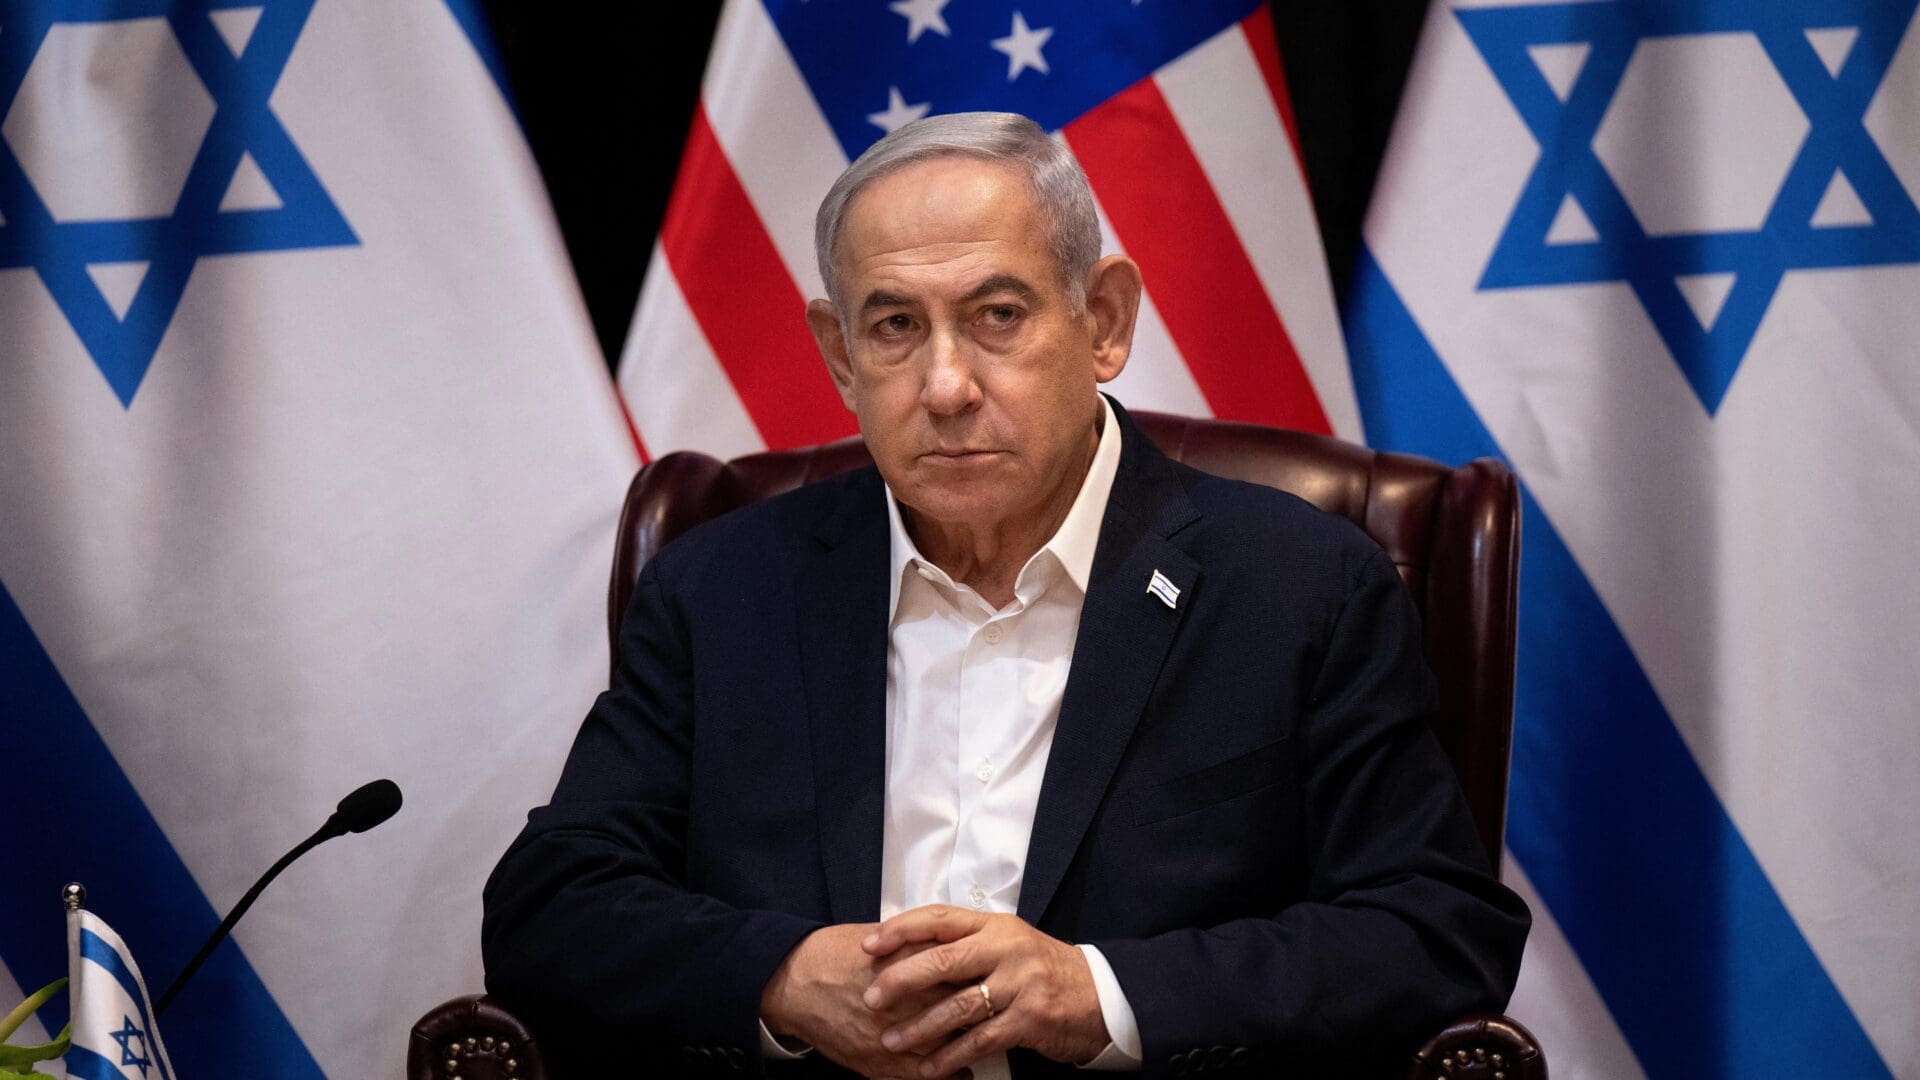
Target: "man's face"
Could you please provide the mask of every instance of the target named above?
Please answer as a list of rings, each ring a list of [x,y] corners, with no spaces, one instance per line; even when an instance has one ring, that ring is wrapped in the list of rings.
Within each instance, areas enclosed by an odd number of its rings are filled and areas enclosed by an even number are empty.
[[[836,256],[847,326],[844,344],[835,310],[823,300],[810,305],[808,318],[838,386],[884,478],[906,506],[941,523],[993,529],[1064,512],[1091,456],[1098,405],[1096,385],[1117,375],[1125,362],[1138,292],[1138,272],[1120,256],[1097,265],[1085,311],[1075,314],[1037,205],[1020,173],[1007,166],[956,156],[912,165],[870,184],[847,207]]]

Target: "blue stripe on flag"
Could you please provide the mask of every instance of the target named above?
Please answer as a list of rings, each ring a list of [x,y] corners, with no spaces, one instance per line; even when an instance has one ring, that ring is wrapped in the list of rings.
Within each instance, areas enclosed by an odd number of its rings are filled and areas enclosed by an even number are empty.
[[[68,1080],[125,1080],[126,1075],[119,1067],[100,1055],[83,1047],[71,1046],[64,1057],[64,1065]]]
[[[92,962],[111,974],[139,1012],[139,1025],[142,1031],[151,1033],[155,1030],[149,1002],[144,988],[118,951],[91,930],[82,929],[80,936],[80,953],[82,958]],[[153,1067],[159,1070],[159,1080],[173,1080],[163,1058],[149,1050],[147,1054]],[[146,1075],[147,1070],[143,1068],[141,1074]]]
[[[511,90],[503,60],[480,0],[445,0],[446,6],[475,51],[516,120],[523,129],[516,100]]]
[[[82,929],[80,941],[80,954],[83,959],[91,960],[113,977],[130,1000],[142,1010],[142,1023],[149,1019],[146,1013],[147,998],[144,989],[129,967],[123,962],[119,952],[92,931]]]
[[[1523,484],[1524,534],[1509,846],[1550,909],[1649,1076],[1795,1075],[1884,1077],[1890,1074],[1716,797],[1579,564]],[[1346,320],[1356,393],[1374,446],[1456,462],[1502,454],[1370,254],[1363,250]]]
[[[6,589],[0,584],[0,747],[0,762],[7,763],[6,806],[31,812],[39,827],[12,829],[0,868],[0,956],[22,985],[39,986],[64,974],[67,961],[60,888],[71,879],[88,886],[90,908],[104,914],[130,946],[140,948],[152,972],[177,972],[219,920],[217,915],[74,698]],[[185,1074],[320,1078],[321,1071],[236,944],[229,941],[218,948],[170,1013],[171,1053]],[[64,997],[48,1005],[47,1028],[55,1031],[66,1021]]]

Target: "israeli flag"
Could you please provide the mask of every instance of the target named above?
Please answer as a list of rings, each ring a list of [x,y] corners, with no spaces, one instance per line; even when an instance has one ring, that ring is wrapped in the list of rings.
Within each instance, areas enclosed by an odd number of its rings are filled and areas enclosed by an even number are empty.
[[[1920,40],[1915,0],[1434,2],[1365,230],[1366,245],[1347,320],[1364,427],[1375,445],[1457,461],[1497,453],[1515,465],[1525,488],[1519,654],[1509,833],[1510,880],[1528,894],[1537,918],[1511,1013],[1542,1036],[1555,1077],[1920,1076],[1920,939],[1914,917],[1920,834],[1920,571],[1903,552],[1920,530]]]
[[[132,903],[110,914],[156,972],[177,972],[260,873],[370,776],[392,776],[406,792],[407,815],[373,833],[333,843],[291,867],[169,1008],[170,1056],[187,1075],[359,1080],[401,1072],[411,1023],[437,1001],[480,989],[481,884],[532,806],[546,799],[583,712],[608,678],[603,603],[618,506],[639,459],[534,166],[469,0],[0,0],[0,746],[9,808],[31,808],[35,826],[11,831],[0,865],[0,996],[53,981],[63,968],[59,936],[40,933],[39,907],[72,878]],[[151,1032],[137,1009],[101,1019]]]
[[[72,1041],[64,1060],[69,1080],[175,1080],[157,1025],[150,999],[139,969],[125,943],[103,920],[82,908],[67,914]]]

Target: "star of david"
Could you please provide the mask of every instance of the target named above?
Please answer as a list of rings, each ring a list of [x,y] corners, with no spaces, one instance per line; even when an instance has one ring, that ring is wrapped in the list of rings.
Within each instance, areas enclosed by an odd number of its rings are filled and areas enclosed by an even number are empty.
[[[0,28],[0,117],[8,120],[35,58],[55,26],[162,19],[215,107],[170,214],[122,219],[56,213],[57,192],[37,190],[18,146],[0,137],[0,269],[34,269],[121,403],[129,407],[171,322],[197,259],[208,256],[351,245],[359,241],[267,104],[312,6],[313,0],[57,0],[7,6]],[[269,205],[223,206],[247,162],[270,189]],[[140,273],[137,286],[116,306],[96,275],[101,267],[130,267]],[[62,99],[81,90],[57,87]]]
[[[147,1055],[145,1034],[135,1023],[132,1018],[123,1016],[123,1029],[108,1034],[118,1044],[121,1050],[120,1066],[130,1065],[138,1067],[143,1077],[147,1075],[151,1062]],[[134,1048],[134,1043],[138,1043],[139,1048],[137,1052]]]
[[[1484,289],[1624,281],[1632,288],[1709,416],[1720,406],[1786,271],[1920,262],[1920,211],[1869,132],[1864,119],[1920,0],[1825,0],[1762,4],[1664,0],[1616,0],[1465,9],[1455,14],[1542,149],[1479,284]],[[1804,139],[1785,156],[1785,173],[1756,228],[1650,229],[1596,150],[1596,140],[1637,50],[1667,38],[1759,47],[1784,88],[1779,105],[1801,110],[1805,121],[1788,118]],[[1837,189],[1847,196],[1843,213],[1823,214]],[[1689,289],[1710,282],[1717,309]],[[1555,54],[1565,63],[1543,67],[1542,57]],[[1656,153],[1689,153],[1696,148],[1660,148]],[[1571,215],[1579,224],[1551,235]]]

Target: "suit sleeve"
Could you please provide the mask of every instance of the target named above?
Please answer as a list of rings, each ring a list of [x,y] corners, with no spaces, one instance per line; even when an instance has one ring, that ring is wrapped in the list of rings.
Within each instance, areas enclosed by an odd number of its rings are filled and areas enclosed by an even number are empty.
[[[489,991],[564,1032],[644,1032],[758,1068],[758,999],[777,964],[819,923],[786,913],[739,909],[686,887],[686,859],[694,714],[688,631],[655,558],[643,570],[621,632],[620,659],[611,687],[597,701],[582,725],[550,804],[535,810],[486,883],[482,943]]]
[[[1529,921],[1525,905],[1493,877],[1456,780],[1429,727],[1433,691],[1422,653],[1419,618],[1389,559],[1376,551],[1360,569],[1331,628],[1301,729],[1306,886],[1303,900],[1271,915],[1133,940],[1094,941],[1110,962],[1139,1020],[1148,1073],[1165,1072],[1176,1054],[1218,1046],[1243,1047],[1272,1066],[1330,1075],[1349,1063],[1385,1068],[1450,1021],[1467,1012],[1503,1008],[1512,990]]]

